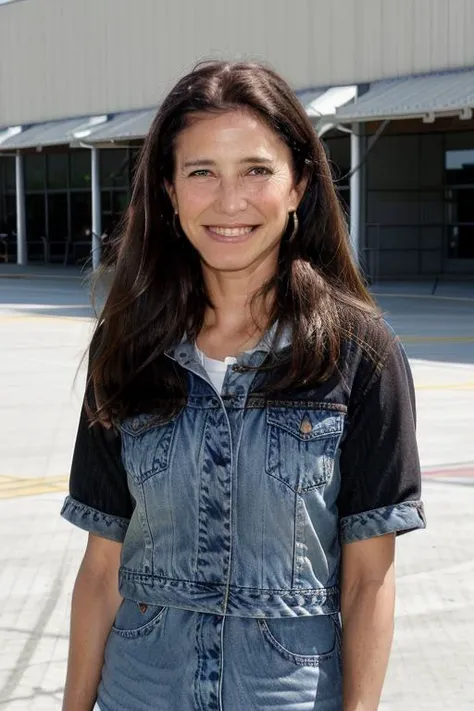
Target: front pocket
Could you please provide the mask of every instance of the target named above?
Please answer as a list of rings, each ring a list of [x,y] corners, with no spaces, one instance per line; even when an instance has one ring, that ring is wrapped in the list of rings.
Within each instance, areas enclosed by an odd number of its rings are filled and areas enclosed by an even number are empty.
[[[135,638],[145,636],[151,632],[160,621],[166,609],[166,606],[160,606],[137,602],[129,599],[124,599],[121,604],[112,627],[113,631],[120,636],[127,638]]]
[[[267,411],[267,441],[266,464],[268,473],[281,481],[294,491],[301,493],[326,483],[331,478],[338,444],[343,430],[344,414],[340,411],[321,407],[317,409],[278,407],[268,406]]]
[[[264,639],[280,656],[300,666],[318,666],[323,662],[332,658],[337,653],[337,635],[335,623],[331,615],[317,615],[304,617],[258,619],[257,622]]]
[[[122,439],[122,451],[125,467],[137,482],[141,483],[151,476],[164,471],[168,468],[177,420],[176,417],[164,423],[154,414],[142,414],[127,419],[121,423],[120,428]]]

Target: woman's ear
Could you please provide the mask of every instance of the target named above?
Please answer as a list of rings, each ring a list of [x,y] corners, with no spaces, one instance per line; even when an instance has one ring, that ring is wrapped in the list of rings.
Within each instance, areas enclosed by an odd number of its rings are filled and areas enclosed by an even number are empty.
[[[297,210],[302,199],[305,193],[308,183],[308,177],[303,177],[297,185],[293,187],[290,194],[289,207],[289,211],[293,211]]]
[[[165,179],[164,185],[173,207],[174,212],[177,213],[178,211],[178,206],[176,196],[176,192],[173,185]]]

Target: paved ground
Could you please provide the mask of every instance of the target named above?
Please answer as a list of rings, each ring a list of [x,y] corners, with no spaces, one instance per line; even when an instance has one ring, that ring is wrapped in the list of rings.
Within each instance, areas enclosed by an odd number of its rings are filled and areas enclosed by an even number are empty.
[[[60,711],[67,650],[68,618],[72,585],[87,536],[62,520],[58,513],[63,498],[83,386],[83,369],[73,381],[91,329],[88,295],[79,279],[55,278],[43,272],[27,279],[0,279],[0,428],[1,436],[0,487],[0,711]],[[424,495],[430,528],[401,538],[398,547],[398,598],[396,638],[381,711],[466,711],[474,708],[474,545],[474,286],[438,285],[435,299],[430,295],[432,285],[380,285],[376,291],[390,321],[404,338],[413,367],[418,396],[420,450],[425,473]]]

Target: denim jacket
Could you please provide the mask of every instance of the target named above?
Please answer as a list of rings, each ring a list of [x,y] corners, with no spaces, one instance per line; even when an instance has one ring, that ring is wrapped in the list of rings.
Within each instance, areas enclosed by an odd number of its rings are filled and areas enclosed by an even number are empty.
[[[265,374],[245,367],[262,365],[269,348],[266,338],[254,352],[241,354],[234,365],[228,365],[221,393],[217,393],[197,357],[193,343],[183,341],[166,354],[187,372],[188,396],[185,408],[164,424],[151,414],[140,414],[120,422],[120,463],[130,496],[129,510],[108,502],[104,489],[92,480],[94,452],[85,432],[79,431],[71,479],[71,490],[61,513],[66,519],[87,530],[123,543],[119,579],[120,594],[127,599],[198,612],[249,618],[294,617],[336,613],[339,609],[339,576],[341,544],[394,532],[399,533],[425,526],[420,494],[420,472],[416,446],[413,384],[406,357],[397,339],[390,333],[383,354],[374,362],[358,338],[345,343],[339,368],[326,383],[277,395],[262,393]],[[88,473],[81,466],[87,448]]]

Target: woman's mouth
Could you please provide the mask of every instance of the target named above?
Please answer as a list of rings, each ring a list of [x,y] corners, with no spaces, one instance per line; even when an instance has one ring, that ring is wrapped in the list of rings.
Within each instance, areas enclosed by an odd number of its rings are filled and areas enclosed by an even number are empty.
[[[214,226],[206,226],[207,233],[210,233],[211,237],[219,241],[225,241],[236,242],[245,240],[249,235],[257,229],[257,225],[249,225],[245,226],[232,227]]]

